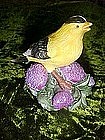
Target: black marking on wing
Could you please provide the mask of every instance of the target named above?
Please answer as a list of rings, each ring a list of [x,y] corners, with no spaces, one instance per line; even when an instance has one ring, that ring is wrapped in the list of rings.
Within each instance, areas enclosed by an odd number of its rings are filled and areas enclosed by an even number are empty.
[[[43,59],[49,59],[50,58],[47,54],[47,47],[48,41],[48,37],[45,38],[40,40],[36,43],[33,43],[31,46],[31,56],[36,58]]]

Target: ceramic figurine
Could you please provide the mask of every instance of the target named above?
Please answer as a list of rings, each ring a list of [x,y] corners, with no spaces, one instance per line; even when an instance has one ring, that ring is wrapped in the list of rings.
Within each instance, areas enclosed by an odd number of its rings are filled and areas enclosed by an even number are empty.
[[[53,33],[36,43],[33,43],[29,49],[24,53],[23,54],[27,59],[27,61],[37,62],[42,64],[47,70],[50,73],[55,77],[58,82],[60,87],[63,89],[70,89],[72,85],[71,84],[70,82],[66,81],[61,77],[58,74],[55,69],[61,67],[69,65],[75,61],[79,58],[82,52],[83,48],[83,37],[86,32],[90,30],[90,26],[93,24],[89,22],[83,17],[78,15],[77,16],[73,16],[69,18],[69,20],[64,23],[61,27],[60,29]],[[25,60],[24,58],[23,61]]]
[[[90,26],[93,24],[89,22],[83,17],[78,15],[77,16],[73,16],[69,18],[69,20],[64,23],[59,30],[40,40],[36,43],[33,43],[29,49],[25,52],[23,54],[24,57],[11,61],[14,62],[19,61],[24,63],[31,62],[36,62],[30,66],[27,70],[25,79],[25,83],[28,88],[29,88],[33,95],[37,97],[38,102],[42,105],[42,107],[50,111],[53,110],[57,111],[63,108],[67,108],[70,110],[74,109],[79,106],[81,106],[85,107],[86,105],[86,96],[88,96],[91,92],[91,87],[95,84],[94,79],[90,75],[85,73],[83,68],[76,61],[80,56],[82,52],[83,48],[83,40],[84,34],[90,30]]]

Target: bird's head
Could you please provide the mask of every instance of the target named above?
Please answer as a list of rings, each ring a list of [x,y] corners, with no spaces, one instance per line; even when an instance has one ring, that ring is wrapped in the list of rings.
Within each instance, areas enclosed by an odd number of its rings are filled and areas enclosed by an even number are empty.
[[[59,40],[63,38],[63,40],[66,39],[67,41],[67,37],[70,41],[70,38],[73,40],[77,39],[75,38],[82,39],[84,34],[84,33],[88,32],[90,29],[90,25],[91,27],[92,23],[87,21],[84,17],[77,15],[78,16],[73,16],[68,19],[61,27],[61,28],[54,33],[53,33],[48,37],[50,37],[54,40],[56,41],[57,39]]]
[[[68,28],[70,34],[75,35],[73,36],[85,35],[83,34],[87,32],[92,29],[89,27],[93,24],[92,23],[87,21],[84,17],[77,15],[78,16],[73,16],[68,19],[70,20],[68,20],[62,25]]]

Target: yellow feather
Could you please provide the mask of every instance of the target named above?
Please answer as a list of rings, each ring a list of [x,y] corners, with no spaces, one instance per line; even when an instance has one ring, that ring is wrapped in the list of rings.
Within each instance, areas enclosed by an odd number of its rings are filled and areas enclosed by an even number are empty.
[[[59,30],[58,30],[54,33],[48,36],[48,43],[47,48],[48,52],[47,55],[51,58],[45,60],[29,57],[27,57],[29,61],[33,61],[35,62],[42,63],[48,71],[49,72],[51,72],[56,68],[69,65],[70,64],[77,60],[80,56],[82,52],[83,48],[83,36],[85,32],[89,31],[89,26],[92,25],[91,23],[87,22],[83,23],[77,23],[63,24]],[[79,28],[77,28],[77,25],[79,25]],[[86,27],[88,28],[83,28]]]

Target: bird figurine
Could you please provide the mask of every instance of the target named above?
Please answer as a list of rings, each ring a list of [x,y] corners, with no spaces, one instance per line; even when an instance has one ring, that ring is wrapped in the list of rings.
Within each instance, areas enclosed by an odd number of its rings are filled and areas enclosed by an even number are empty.
[[[27,51],[23,53],[24,59],[22,58],[23,61],[34,62],[40,63],[47,69],[48,73],[51,73],[52,75],[57,81],[59,85],[62,89],[71,89],[72,85],[71,83],[65,80],[57,73],[56,68],[58,68],[69,65],[75,61],[79,58],[82,52],[83,48],[83,40],[84,34],[90,30],[90,25],[91,27],[92,23],[88,22],[85,18],[79,15],[77,15],[69,18],[61,27],[61,28],[56,31],[48,36],[40,40],[36,43],[33,43]]]

